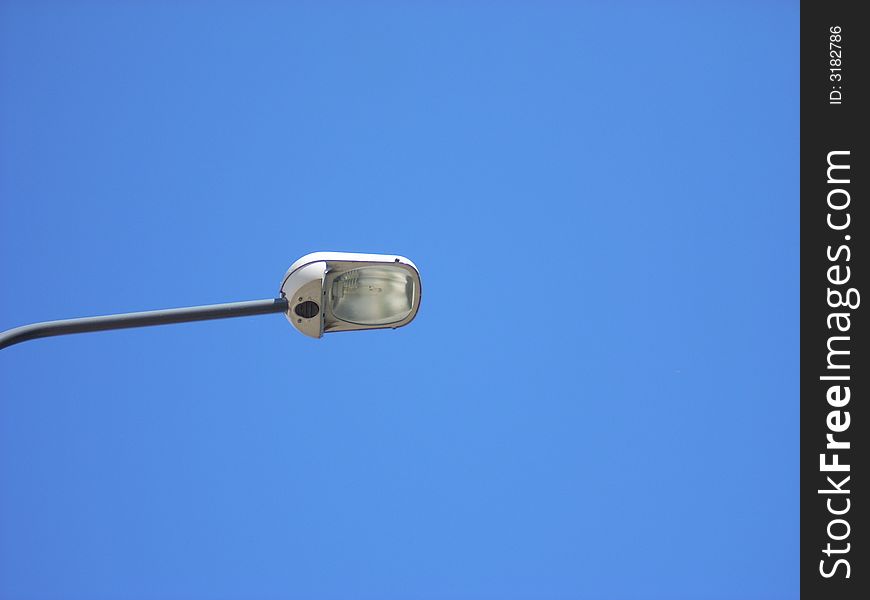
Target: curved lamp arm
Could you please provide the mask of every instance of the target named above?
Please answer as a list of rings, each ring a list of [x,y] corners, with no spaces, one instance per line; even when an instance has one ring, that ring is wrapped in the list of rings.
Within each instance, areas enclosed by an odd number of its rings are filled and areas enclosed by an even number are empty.
[[[239,302],[119,314],[43,322],[26,325],[0,332],[0,349],[25,341],[38,338],[79,333],[208,320],[287,312],[289,303],[286,298],[280,298]]]

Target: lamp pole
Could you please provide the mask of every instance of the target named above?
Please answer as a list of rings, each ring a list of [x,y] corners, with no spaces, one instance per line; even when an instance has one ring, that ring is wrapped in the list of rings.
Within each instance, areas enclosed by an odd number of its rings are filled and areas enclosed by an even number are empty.
[[[0,349],[32,339],[70,334],[188,322],[248,316],[275,313],[286,313],[288,309],[288,300],[283,297],[278,298],[159,310],[42,322],[26,325],[0,332]]]

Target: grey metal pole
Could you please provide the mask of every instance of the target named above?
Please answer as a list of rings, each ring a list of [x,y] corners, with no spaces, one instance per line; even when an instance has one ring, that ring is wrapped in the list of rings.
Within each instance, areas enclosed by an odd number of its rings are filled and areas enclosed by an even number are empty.
[[[148,311],[43,322],[26,325],[0,332],[0,349],[29,340],[44,337],[108,330],[227,318],[284,312],[288,311],[288,302],[286,298],[280,298]]]

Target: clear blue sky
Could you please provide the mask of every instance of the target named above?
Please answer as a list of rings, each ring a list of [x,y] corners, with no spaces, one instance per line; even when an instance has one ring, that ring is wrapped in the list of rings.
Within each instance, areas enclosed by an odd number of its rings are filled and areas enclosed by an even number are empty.
[[[0,352],[0,598],[298,598],[315,599],[582,598],[597,599],[796,598],[798,593],[798,83],[798,2],[664,2],[372,4],[115,2],[0,3],[0,329],[48,319],[274,297],[288,264],[305,253],[322,250],[399,253],[414,259],[423,275],[423,303],[417,320],[405,329],[304,338],[279,315],[36,340]]]

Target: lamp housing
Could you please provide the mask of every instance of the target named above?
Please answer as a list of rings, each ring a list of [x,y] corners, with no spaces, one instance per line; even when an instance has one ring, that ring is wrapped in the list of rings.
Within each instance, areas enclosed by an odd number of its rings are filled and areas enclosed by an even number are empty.
[[[413,262],[403,256],[337,252],[316,252],[304,256],[293,263],[285,275],[280,288],[280,295],[288,300],[287,318],[296,329],[309,337],[320,338],[324,333],[370,329],[397,328],[406,325],[414,319],[419,309],[421,298],[421,282],[419,273]]]

